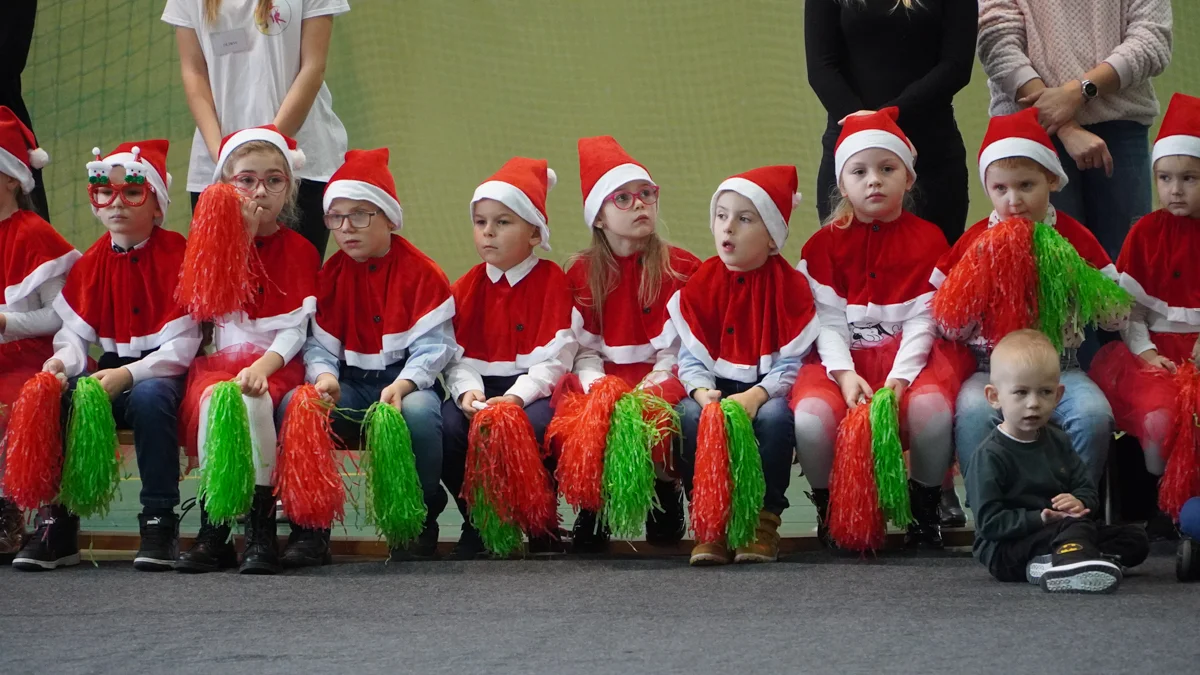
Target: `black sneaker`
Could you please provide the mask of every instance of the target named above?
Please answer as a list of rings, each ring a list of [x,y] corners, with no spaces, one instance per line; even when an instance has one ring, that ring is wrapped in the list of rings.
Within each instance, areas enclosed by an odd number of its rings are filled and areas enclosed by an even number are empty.
[[[78,542],[79,518],[60,505],[43,507],[39,510],[37,526],[33,534],[27,538],[24,545],[14,558],[12,564],[14,568],[25,571],[41,571],[52,570],[58,567],[78,565],[80,561]]]
[[[139,514],[140,545],[133,562],[134,568],[141,571],[168,571],[174,569],[178,551],[178,518],[173,512],[167,515],[148,516],[144,513]]]
[[[425,524],[425,528],[417,538],[404,545],[392,548],[389,553],[389,561],[403,562],[408,561],[430,561],[438,558],[437,547],[439,536],[439,525],[435,522]]]
[[[596,554],[607,551],[610,539],[610,532],[596,512],[585,510],[581,510],[578,514],[572,529],[572,553]]]
[[[330,547],[330,530],[304,528],[293,525],[286,547],[280,559],[282,567],[290,569],[327,565],[332,563],[332,559]]]
[[[488,555],[486,548],[477,529],[468,523],[464,522],[461,533],[460,538],[453,548],[450,555],[451,560],[459,561],[485,559]]]
[[[942,488],[938,510],[941,526],[949,528],[961,528],[966,526],[966,515],[962,507],[955,488]]]
[[[648,515],[646,523],[646,540],[650,545],[671,546],[680,542],[684,536],[686,527],[684,514],[683,491],[677,481],[655,480],[655,493],[662,510],[652,509]]]
[[[567,550],[564,540],[566,532],[558,527],[547,533],[529,537],[527,545],[527,551],[529,555],[537,557],[551,557],[565,554]]]
[[[1052,556],[1051,566],[1043,571],[1039,579],[1039,584],[1044,591],[1058,593],[1113,593],[1118,587],[1123,577],[1120,566],[1088,551],[1087,547],[1075,542],[1068,542],[1059,546]]]
[[[191,547],[177,557],[174,570],[184,573],[204,573],[237,567],[237,555],[231,539],[231,528],[226,525],[217,525],[211,522],[202,504],[201,509],[201,527]]]
[[[1039,586],[1042,575],[1053,566],[1052,561],[1052,556],[1048,554],[1044,555],[1036,556],[1027,564],[1026,573],[1026,578],[1028,583]]]
[[[1177,551],[1176,568],[1177,579],[1182,582],[1186,582],[1200,580],[1200,542],[1184,536],[1180,541]]]

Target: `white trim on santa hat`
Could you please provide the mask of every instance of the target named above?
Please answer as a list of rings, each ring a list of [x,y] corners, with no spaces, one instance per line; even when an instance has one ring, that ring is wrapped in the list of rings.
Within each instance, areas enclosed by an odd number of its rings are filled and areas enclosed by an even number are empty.
[[[1162,157],[1176,155],[1182,155],[1200,158],[1200,137],[1189,135],[1174,135],[1161,138],[1154,143],[1152,155],[1152,164]]]
[[[1063,168],[1057,152],[1041,143],[1030,139],[1017,137],[1008,137],[996,141],[987,146],[979,155],[978,165],[980,178],[986,190],[986,171],[991,164],[1001,159],[1017,157],[1021,157],[1033,160],[1056,175],[1059,179],[1059,190],[1067,184],[1069,179]]]
[[[589,229],[593,227],[605,199],[623,185],[632,181],[643,180],[657,186],[644,168],[636,164],[626,163],[609,169],[592,187],[584,203],[584,215],[585,223]]]
[[[154,188],[156,198],[163,215],[161,219],[165,222],[170,203],[168,182],[170,174],[165,177],[161,176],[151,163],[139,154],[136,156],[129,152],[121,152],[107,156],[102,160],[111,168],[117,166],[124,168],[131,164],[142,167],[148,183]],[[97,211],[93,206],[93,214]]]
[[[23,162],[13,154],[0,147],[0,172],[18,180],[21,184],[22,190],[25,194],[29,194],[35,187],[35,183],[32,172],[26,162]]]
[[[899,157],[912,176],[916,177],[912,148],[900,137],[888,131],[877,129],[867,129],[850,134],[837,145],[835,153],[835,175],[839,181],[845,164],[852,156],[866,149],[879,148],[891,151]]]
[[[732,191],[750,200],[758,211],[777,249],[776,253],[781,252],[789,234],[788,224],[772,198],[761,186],[743,177],[737,176],[726,179],[721,183],[711,198],[710,207],[710,231],[714,228],[716,208],[719,195],[725,191]]]
[[[354,200],[368,201],[379,207],[384,213],[392,224],[392,230],[399,231],[403,226],[403,211],[399,202],[384,190],[373,184],[357,180],[339,179],[328,184],[323,196],[323,209],[328,212],[334,199],[339,198]]]
[[[516,215],[537,228],[541,235],[541,247],[545,250],[550,251],[550,233],[546,219],[537,209],[524,191],[509,183],[502,181],[490,180],[483,183],[476,188],[471,201],[471,217],[474,218],[474,205],[479,201],[485,199],[491,199],[501,203],[511,209]]]
[[[289,172],[294,176],[296,170],[304,165],[304,155],[300,149],[293,150],[288,147],[286,138],[279,132],[257,127],[240,130],[232,134],[221,147],[213,176],[213,182],[220,182],[223,178],[222,173],[224,164],[232,153],[240,146],[253,141],[264,141],[270,143],[280,150],[288,164]]]

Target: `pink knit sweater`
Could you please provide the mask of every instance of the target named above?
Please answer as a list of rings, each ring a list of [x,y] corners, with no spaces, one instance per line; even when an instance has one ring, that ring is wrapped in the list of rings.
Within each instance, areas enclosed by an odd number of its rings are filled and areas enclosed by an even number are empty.
[[[978,45],[979,55],[988,78],[991,95],[990,114],[994,116],[1016,112],[1020,107],[1014,99],[1018,88],[1039,76],[1050,88],[1078,78],[1101,62],[1108,62],[1120,76],[1121,90],[1085,104],[1078,112],[1076,120],[1083,125],[1112,120],[1133,120],[1150,126],[1160,111],[1150,79],[1163,71],[1171,60],[1172,12],[1170,0],[981,0]]]

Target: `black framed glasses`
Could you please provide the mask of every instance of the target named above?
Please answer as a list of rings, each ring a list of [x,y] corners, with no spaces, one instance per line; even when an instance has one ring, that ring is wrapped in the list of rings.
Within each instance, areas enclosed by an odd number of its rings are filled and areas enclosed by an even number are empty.
[[[379,215],[381,211],[369,211],[358,210],[348,213],[327,213],[323,216],[326,228],[330,230],[337,230],[342,228],[343,225],[347,220],[350,224],[351,228],[357,230],[367,228],[370,224],[373,217]]]

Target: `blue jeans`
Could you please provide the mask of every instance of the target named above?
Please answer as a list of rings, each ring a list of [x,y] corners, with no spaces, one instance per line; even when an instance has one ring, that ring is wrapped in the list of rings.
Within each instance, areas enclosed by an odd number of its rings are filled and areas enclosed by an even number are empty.
[[[1200,540],[1200,497],[1194,497],[1186,501],[1181,511],[1179,522],[1179,529],[1184,535],[1196,540]]]
[[[442,452],[441,389],[436,385],[431,389],[416,390],[401,400],[401,412],[410,432],[412,447],[428,513],[425,525],[435,523],[447,504],[447,496],[440,483]],[[331,420],[333,430],[348,448],[353,449],[359,447],[363,419],[366,409],[379,400],[383,389],[395,381],[403,367],[403,363],[395,364],[382,371],[369,371],[349,366],[343,363],[340,370],[341,398]],[[295,390],[286,394],[276,412],[276,426],[281,426],[284,414]]]
[[[180,472],[178,422],[178,410],[184,394],[185,377],[170,378],[153,378],[141,381],[112,400],[113,415],[119,429],[131,429],[134,434],[134,444],[139,475],[141,481],[140,502],[147,513],[170,513],[180,502],[179,484]],[[62,418],[63,438],[65,442],[72,395],[79,378],[71,378],[62,399]]]
[[[784,397],[769,399],[758,411],[753,423],[766,484],[766,491],[763,509],[779,516],[790,505],[785,495],[790,482],[790,474],[795,445],[795,432],[793,415]],[[689,502],[692,494],[699,420],[701,413],[701,406],[690,396],[681,400],[676,409],[681,416],[682,444],[677,446],[676,466],[681,475]],[[717,387],[726,396],[748,390],[755,385],[717,379]]]
[[[442,479],[466,521],[469,517],[465,503],[460,494],[464,483],[470,423],[455,401],[447,400],[442,403],[443,462]],[[531,423],[538,446],[542,448],[545,430],[554,415],[547,397],[525,405],[525,411]],[[489,398],[504,395],[516,380],[517,376],[507,377],[484,377],[484,395]],[[552,477],[555,469],[555,458],[551,456],[542,460]]]
[[[1051,417],[1051,422],[1066,432],[1075,451],[1083,460],[1095,485],[1100,485],[1107,459],[1114,422],[1112,412],[1106,397],[1090,378],[1080,370],[1069,370],[1062,373],[1060,382],[1065,386],[1065,394]],[[957,397],[955,416],[955,446],[961,472],[966,475],[973,454],[1002,419],[999,411],[992,408],[985,397],[984,388],[989,382],[989,372],[977,372],[965,381]]]

